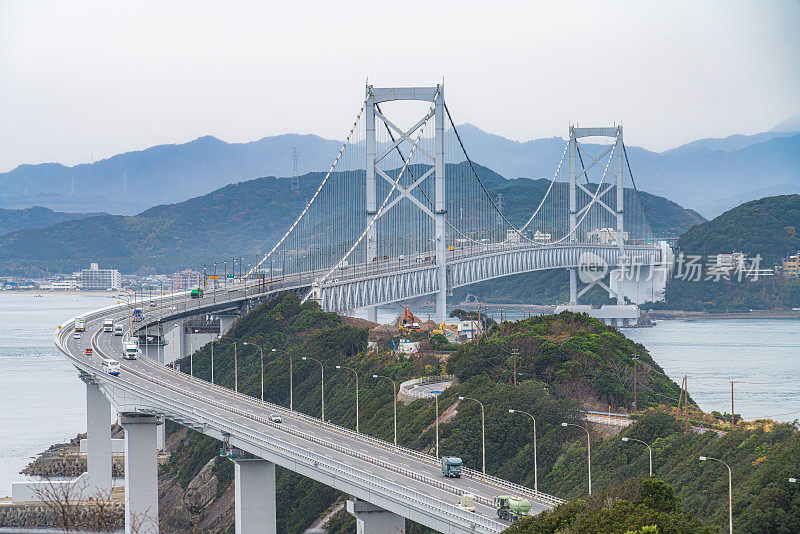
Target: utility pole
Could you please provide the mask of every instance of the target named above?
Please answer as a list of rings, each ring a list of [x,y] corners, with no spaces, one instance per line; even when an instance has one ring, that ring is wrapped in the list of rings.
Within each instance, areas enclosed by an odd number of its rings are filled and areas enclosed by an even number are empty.
[[[634,400],[633,404],[634,412],[636,412],[638,407],[637,401],[638,399],[638,387],[637,368],[638,358],[633,357],[634,367]]]
[[[735,383],[732,379],[731,384],[731,429],[733,430],[735,427],[734,405],[734,383]]]

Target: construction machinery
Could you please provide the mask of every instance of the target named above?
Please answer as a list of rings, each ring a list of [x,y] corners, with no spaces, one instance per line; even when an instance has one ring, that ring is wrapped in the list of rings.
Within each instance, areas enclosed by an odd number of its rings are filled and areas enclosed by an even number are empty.
[[[412,332],[410,331],[420,332],[420,322],[419,318],[409,311],[408,308],[405,308],[405,314],[401,319],[399,325],[398,325],[401,331]]]

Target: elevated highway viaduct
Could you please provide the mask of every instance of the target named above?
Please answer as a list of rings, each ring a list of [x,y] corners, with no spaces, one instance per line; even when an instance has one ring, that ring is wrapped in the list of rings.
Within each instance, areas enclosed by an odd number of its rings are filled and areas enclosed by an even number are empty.
[[[275,464],[338,489],[352,496],[347,508],[357,518],[360,532],[404,531],[405,517],[443,533],[496,533],[509,526],[498,518],[492,501],[497,494],[515,494],[529,499],[537,513],[560,503],[560,499],[466,468],[461,478],[443,478],[438,458],[405,448],[268,403],[171,369],[146,356],[133,360],[123,359],[123,343],[132,334],[128,305],[116,305],[84,315],[85,331],[79,339],[74,336],[74,318],[62,324],[55,335],[56,345],[75,366],[87,387],[88,451],[86,480],[89,490],[100,491],[111,489],[111,446],[109,429],[111,406],[118,413],[126,435],[126,532],[158,533],[158,497],[156,455],[156,429],[166,418],[222,441],[235,469],[236,503],[236,533],[275,532]],[[263,287],[241,285],[233,290],[207,292],[203,299],[163,297],[155,302],[162,322],[226,309],[250,307],[278,290],[263,291]],[[110,318],[125,325],[125,334],[119,337],[103,330],[103,321]],[[457,505],[463,492],[476,495],[476,512],[466,511]],[[111,376],[102,368],[104,358],[120,362],[120,375]],[[283,423],[270,422],[269,414],[281,414]]]

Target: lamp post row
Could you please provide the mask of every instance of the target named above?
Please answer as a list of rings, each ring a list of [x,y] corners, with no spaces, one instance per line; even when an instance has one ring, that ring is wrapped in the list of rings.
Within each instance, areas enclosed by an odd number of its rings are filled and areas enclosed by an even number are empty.
[[[486,473],[485,426],[485,407],[483,403],[475,398],[460,396],[458,400],[470,400],[478,403],[481,408],[481,423],[482,473]],[[534,455],[534,489],[538,492],[538,472],[536,420],[533,415],[523,410],[509,409],[509,413],[520,413],[529,417],[533,421]],[[397,446],[397,385],[395,380],[385,375],[373,374],[373,378],[387,380],[392,384],[393,392],[393,442]],[[722,460],[713,457],[699,456],[700,461],[714,461],[725,465],[728,470],[729,478],[729,533],[733,533],[732,502],[732,471],[729,465]],[[591,467],[591,436],[587,427],[572,423],[562,422],[563,427],[574,426],[586,431],[587,439],[588,493],[592,494]],[[356,404],[355,408],[356,432],[360,434],[359,411],[359,380],[357,371],[349,366],[337,365],[336,369],[345,369],[350,371],[354,374],[356,389]],[[309,357],[301,357],[305,361],[309,360],[317,362],[320,366],[321,376],[321,420],[325,420],[324,407],[324,366],[320,360]],[[628,442],[632,441],[640,443],[647,447],[649,460],[649,476],[653,477],[653,470],[652,447],[644,441],[636,438],[628,437],[621,437],[622,442]],[[249,342],[242,342],[245,346],[252,345],[260,350],[261,400],[264,401],[264,374],[263,347],[257,344]],[[443,391],[435,391],[431,396],[435,397],[436,449],[436,456],[439,457],[438,404],[438,397]],[[229,339],[234,345],[234,388],[238,393],[238,350],[236,340]],[[292,359],[289,355],[290,379],[290,410],[293,410]],[[211,373],[212,384],[214,380],[213,344],[212,342]],[[798,478],[788,478],[788,483],[798,483]],[[273,347],[270,352],[277,352]]]

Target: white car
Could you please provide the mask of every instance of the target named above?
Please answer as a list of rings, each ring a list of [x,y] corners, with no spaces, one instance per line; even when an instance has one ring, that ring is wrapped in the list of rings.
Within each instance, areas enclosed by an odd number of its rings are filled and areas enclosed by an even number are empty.
[[[276,423],[282,423],[282,417],[278,414],[273,414],[269,416],[269,421]]]
[[[81,339],[81,335],[80,332],[76,332],[73,334],[73,338],[76,339]]]

